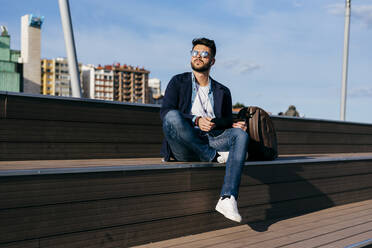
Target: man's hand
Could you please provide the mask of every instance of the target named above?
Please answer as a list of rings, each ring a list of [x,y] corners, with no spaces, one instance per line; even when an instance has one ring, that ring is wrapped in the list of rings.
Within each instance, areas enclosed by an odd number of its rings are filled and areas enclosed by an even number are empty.
[[[241,121],[233,123],[232,127],[235,128],[240,128],[244,131],[248,130],[247,129],[247,125],[245,121]]]
[[[211,122],[212,118],[206,117],[201,117],[200,119],[199,117],[198,125],[201,130],[207,132],[211,131],[215,126],[215,123]]]

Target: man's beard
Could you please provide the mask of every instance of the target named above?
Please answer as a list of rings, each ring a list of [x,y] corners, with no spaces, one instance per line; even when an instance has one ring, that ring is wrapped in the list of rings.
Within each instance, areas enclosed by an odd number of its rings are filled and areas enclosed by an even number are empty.
[[[205,72],[209,70],[211,66],[211,60],[209,63],[205,63],[203,66],[199,67],[194,66],[193,62],[191,62],[191,66],[194,71],[201,72]]]

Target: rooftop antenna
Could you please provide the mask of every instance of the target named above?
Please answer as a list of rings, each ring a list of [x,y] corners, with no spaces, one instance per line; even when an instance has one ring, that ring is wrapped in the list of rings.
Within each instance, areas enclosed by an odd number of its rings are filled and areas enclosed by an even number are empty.
[[[346,0],[345,20],[344,39],[343,61],[342,76],[342,83],[341,102],[341,106],[340,119],[345,122],[346,111],[346,107],[347,87],[348,65],[349,42],[350,30],[350,25],[351,5],[351,0]]]
[[[7,36],[8,35],[8,31],[6,26],[2,25],[0,27],[1,35],[3,36]]]
[[[74,97],[81,98],[81,91],[79,71],[78,66],[74,39],[71,19],[69,3],[68,0],[59,0],[59,6],[64,35],[66,49],[67,55],[68,64],[71,81],[72,96]]]

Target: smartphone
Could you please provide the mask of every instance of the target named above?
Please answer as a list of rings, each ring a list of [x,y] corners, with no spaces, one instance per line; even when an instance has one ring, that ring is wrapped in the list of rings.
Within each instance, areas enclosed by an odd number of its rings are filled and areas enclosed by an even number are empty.
[[[235,123],[236,122],[241,122],[241,121],[245,122],[247,120],[244,118],[233,118],[233,122]]]

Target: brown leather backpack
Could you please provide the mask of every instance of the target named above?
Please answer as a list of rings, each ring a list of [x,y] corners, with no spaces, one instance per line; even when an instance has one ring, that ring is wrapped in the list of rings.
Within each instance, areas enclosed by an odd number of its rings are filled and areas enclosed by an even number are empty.
[[[248,160],[273,160],[278,157],[277,140],[276,134],[275,130],[274,125],[267,112],[260,108],[255,106],[249,106],[251,107],[246,107],[240,110],[237,117],[239,119],[245,119],[247,124],[247,133],[249,134],[250,142],[248,146]]]

